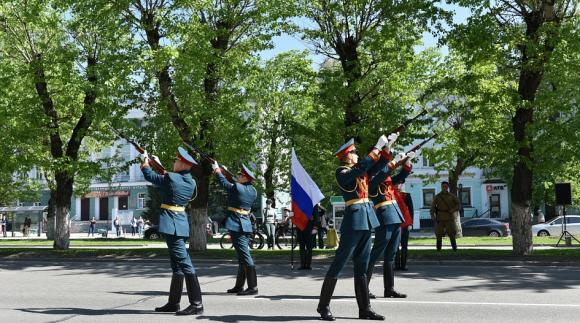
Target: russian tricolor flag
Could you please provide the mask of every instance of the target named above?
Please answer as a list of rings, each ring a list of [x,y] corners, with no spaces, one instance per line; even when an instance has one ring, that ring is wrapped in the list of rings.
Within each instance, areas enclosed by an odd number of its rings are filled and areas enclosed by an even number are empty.
[[[292,221],[300,230],[304,230],[308,222],[312,217],[314,206],[324,198],[324,196],[319,189],[315,182],[311,178],[299,162],[294,150],[292,148],[291,159],[291,188],[292,208],[293,214]]]

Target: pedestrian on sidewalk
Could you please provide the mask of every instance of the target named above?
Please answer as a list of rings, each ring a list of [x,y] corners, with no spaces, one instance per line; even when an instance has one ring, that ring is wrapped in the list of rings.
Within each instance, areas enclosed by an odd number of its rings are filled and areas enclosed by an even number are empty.
[[[137,223],[138,229],[139,237],[142,237],[143,235],[144,224],[144,220],[142,216],[141,215]]]
[[[131,223],[131,236],[135,236],[135,235],[137,232],[137,221],[134,216],[133,218],[132,216]]]
[[[268,250],[274,249],[275,245],[276,229],[277,222],[276,215],[276,208],[273,207],[273,203],[271,199],[267,199],[266,206],[263,211],[262,217],[266,234]]]
[[[119,237],[121,236],[121,222],[118,216],[116,216],[113,223],[116,231],[116,236]]]
[[[326,216],[326,209],[319,203],[314,207],[319,209],[318,210],[318,216],[319,220],[317,232],[318,246],[319,249],[324,249],[325,245],[324,244],[324,238],[327,232],[328,226],[328,219]],[[316,247],[316,242],[315,240],[314,247]]]
[[[3,237],[7,237],[6,226],[7,228],[7,220],[5,215],[4,214],[0,214],[0,215],[1,233]]]
[[[446,233],[449,237],[453,251],[457,250],[456,237],[457,230],[455,216],[459,209],[459,199],[453,194],[449,193],[449,183],[445,181],[441,183],[441,192],[434,197],[430,210],[431,218],[433,219],[436,237],[436,248],[439,252],[442,248],[442,239]]]
[[[94,238],[94,235],[96,227],[96,221],[94,216],[90,221],[88,236],[91,236],[91,234]]]
[[[159,219],[159,232],[164,235],[169,251],[173,275],[170,284],[169,298],[166,305],[156,308],[155,312],[174,312],[178,315],[191,315],[203,313],[202,293],[197,275],[186,247],[186,242],[189,237],[189,225],[185,208],[196,192],[196,183],[191,174],[191,168],[198,163],[180,146],[173,167],[173,172],[165,172],[159,174],[152,170],[149,164],[149,157],[146,151],[140,157],[142,161],[141,168],[145,179],[153,184],[158,188],[162,201]],[[186,309],[180,311],[180,303],[184,280],[190,304]],[[151,158],[160,164],[159,159],[152,154]]]

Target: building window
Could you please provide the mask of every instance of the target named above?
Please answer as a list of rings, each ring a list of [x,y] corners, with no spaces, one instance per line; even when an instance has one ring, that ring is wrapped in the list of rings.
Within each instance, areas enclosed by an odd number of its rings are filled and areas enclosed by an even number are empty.
[[[121,210],[128,210],[128,196],[119,196],[118,199],[118,209]]]
[[[144,193],[138,193],[137,208],[140,209],[145,208],[145,202],[146,194]]]
[[[424,156],[422,159],[422,166],[425,167],[433,167],[433,165],[430,161],[429,159]]]
[[[424,189],[422,190],[423,194],[423,208],[430,208],[433,202],[433,201],[435,194],[435,189],[431,188],[427,189]]]
[[[460,197],[463,207],[471,207],[471,188],[469,187],[462,187]]]

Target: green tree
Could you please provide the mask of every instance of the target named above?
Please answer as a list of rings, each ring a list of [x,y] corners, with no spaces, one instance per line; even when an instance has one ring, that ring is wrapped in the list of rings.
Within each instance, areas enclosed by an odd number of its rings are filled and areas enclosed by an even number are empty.
[[[422,82],[414,82],[413,87],[409,82],[411,78],[409,72],[417,62],[415,46],[419,44],[423,33],[429,31],[430,26],[438,28],[441,21],[450,18],[449,13],[437,7],[433,1],[416,0],[410,1],[383,1],[357,0],[349,1],[318,0],[301,2],[304,15],[313,21],[316,28],[307,28],[303,30],[305,38],[313,43],[317,52],[339,62],[339,66],[333,69],[332,81],[325,84],[332,87],[334,106],[326,108],[340,107],[343,124],[339,129],[343,141],[353,137],[359,142],[369,143],[376,138],[376,129],[381,129],[386,124],[395,123],[398,117],[409,112],[409,107],[422,91]]]
[[[254,159],[257,153],[252,119],[253,115],[243,88],[243,78],[255,67],[251,63],[254,54],[271,46],[271,38],[285,28],[284,19],[293,12],[286,2],[280,0],[258,1],[253,0],[209,1],[151,1],[139,0],[133,1],[115,1],[117,6],[133,24],[133,32],[144,36],[147,48],[142,55],[145,68],[145,80],[149,81],[148,102],[152,102],[153,125],[157,133],[163,134],[165,146],[174,149],[179,140],[197,147],[227,163]],[[192,168],[198,187],[198,197],[191,202],[191,229],[190,249],[203,251],[206,247],[205,224],[207,216],[209,186],[211,171],[210,164],[204,160],[199,167]],[[166,120],[170,120],[174,129],[168,129]]]
[[[255,73],[248,77],[246,81],[249,97],[258,114],[256,122],[257,127],[256,132],[258,147],[260,154],[259,162],[262,166],[264,183],[264,191],[267,197],[275,201],[275,191],[282,190],[287,191],[289,187],[290,152],[298,132],[309,123],[307,117],[314,111],[319,109],[315,102],[315,96],[318,92],[316,74],[312,67],[312,63],[307,57],[307,53],[287,52],[279,55],[262,65]]]
[[[452,45],[460,50],[471,62],[482,59],[496,61],[498,69],[517,84],[510,93],[515,111],[511,121],[514,147],[516,152],[513,161],[513,177],[511,186],[513,247],[515,255],[525,255],[531,253],[533,249],[531,229],[531,212],[533,192],[534,169],[537,164],[537,155],[533,150],[537,131],[536,126],[543,125],[537,118],[539,113],[544,107],[537,99],[539,93],[549,86],[545,81],[551,65],[563,63],[554,60],[554,53],[566,48],[569,42],[578,40],[574,30],[577,25],[577,4],[574,0],[564,1],[547,0],[535,1],[499,1],[495,2],[468,0],[458,0],[453,2],[471,9],[474,13],[466,25],[456,26],[451,37]]]
[[[11,130],[22,133],[25,128],[29,134],[19,138],[19,146],[24,148],[17,158],[28,165],[35,165],[44,172],[51,194],[49,226],[54,225],[54,248],[67,249],[69,245],[69,211],[76,178],[95,176],[101,164],[88,158],[90,150],[98,147],[100,136],[91,136],[95,127],[108,118],[124,115],[123,109],[116,110],[126,98],[120,94],[127,89],[127,76],[131,70],[131,63],[128,59],[127,50],[131,46],[119,45],[132,40],[118,35],[118,31],[123,28],[107,6],[86,3],[80,4],[73,1],[6,1],[0,5],[0,63],[3,74],[0,82],[10,103],[8,111],[12,116]],[[86,149],[82,149],[84,139]]]

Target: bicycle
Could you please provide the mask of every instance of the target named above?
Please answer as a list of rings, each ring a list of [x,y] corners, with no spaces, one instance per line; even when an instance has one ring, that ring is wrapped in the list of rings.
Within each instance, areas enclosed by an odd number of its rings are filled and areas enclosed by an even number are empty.
[[[295,249],[298,244],[297,235],[295,230],[290,230],[288,223],[278,223],[276,231],[276,235],[275,244],[280,250],[288,248]]]
[[[262,249],[264,245],[264,238],[259,232],[255,231],[251,234],[247,234],[249,235],[249,245],[250,249]],[[233,248],[233,243],[231,235],[229,232],[225,232],[220,239],[220,247],[223,249],[229,249]]]

